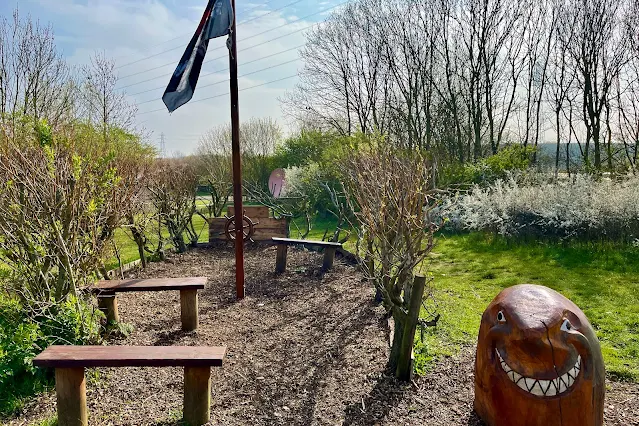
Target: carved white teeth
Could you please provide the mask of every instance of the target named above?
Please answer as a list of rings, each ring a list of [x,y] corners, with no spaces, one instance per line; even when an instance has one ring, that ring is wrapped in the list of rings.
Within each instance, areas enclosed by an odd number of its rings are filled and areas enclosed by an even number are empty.
[[[568,390],[573,385],[577,378],[581,369],[581,356],[579,355],[573,367],[569,369],[566,373],[561,376],[551,380],[547,380],[524,377],[515,371],[506,363],[497,349],[495,349],[501,365],[509,379],[522,389],[537,396],[546,396],[546,397],[558,395]]]

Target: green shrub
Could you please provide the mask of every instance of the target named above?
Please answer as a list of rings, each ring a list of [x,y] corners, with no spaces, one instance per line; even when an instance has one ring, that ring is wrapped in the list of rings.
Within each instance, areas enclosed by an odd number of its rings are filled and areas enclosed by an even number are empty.
[[[331,134],[318,131],[302,131],[297,135],[287,138],[281,145],[276,148],[275,158],[275,162],[278,167],[284,168],[304,166],[314,162],[316,163],[321,161],[325,153],[335,142],[336,137]]]
[[[526,147],[519,145],[512,145],[502,149],[496,154],[473,163],[463,164],[454,164],[448,165],[442,168],[439,173],[439,181],[438,185],[442,187],[454,185],[471,185],[475,184],[483,186],[488,185],[500,179],[506,179],[509,173],[515,171],[523,171],[527,169],[535,152],[535,147]]]
[[[25,310],[17,299],[0,296],[0,418],[10,415],[20,407],[23,398],[43,390],[52,384],[52,378],[50,373],[33,366],[32,359],[49,345],[56,344],[77,344],[98,343],[99,337],[101,312],[94,309],[82,300],[71,297],[56,305],[49,306],[35,318],[28,317]]]
[[[42,335],[37,324],[25,320],[23,312],[18,301],[14,299],[1,298],[0,303],[0,389],[2,390],[24,374],[36,375],[37,371],[32,365],[31,360],[39,352],[37,344]]]

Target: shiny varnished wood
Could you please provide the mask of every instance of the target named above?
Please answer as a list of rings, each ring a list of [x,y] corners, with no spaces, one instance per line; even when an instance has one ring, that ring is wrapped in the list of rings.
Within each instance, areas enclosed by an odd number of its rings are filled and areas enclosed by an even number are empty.
[[[176,366],[195,367],[221,366],[226,352],[226,347],[174,346],[85,346],[55,345],[47,348],[33,360],[33,365],[40,367],[63,368],[102,367],[172,367]]]
[[[93,292],[102,293],[130,292],[139,291],[158,291],[181,290],[193,290],[204,289],[205,285],[207,281],[207,277],[183,277],[179,278],[165,278],[143,279],[109,280],[102,280],[97,282],[92,288]]]
[[[488,426],[601,426],[603,422],[603,409],[605,390],[605,370],[600,346],[595,333],[585,314],[572,302],[559,293],[549,288],[537,285],[523,284],[504,289],[488,306],[481,319],[475,365],[475,392],[474,409]]]

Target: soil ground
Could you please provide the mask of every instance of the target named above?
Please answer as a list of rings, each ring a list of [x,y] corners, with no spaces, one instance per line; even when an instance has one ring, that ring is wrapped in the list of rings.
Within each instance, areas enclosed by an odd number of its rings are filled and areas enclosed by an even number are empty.
[[[200,324],[197,332],[181,332],[178,292],[119,294],[120,320],[132,324],[133,330],[127,338],[107,341],[112,345],[226,345],[228,349],[223,368],[213,368],[211,424],[222,425],[481,425],[472,410],[473,390],[473,347],[465,348],[456,356],[439,361],[428,374],[407,385],[400,384],[386,374],[384,369],[388,354],[388,331],[383,309],[372,304],[372,290],[355,269],[338,259],[333,270],[323,275],[319,271],[321,254],[289,248],[287,273],[274,275],[275,247],[257,247],[246,252],[246,298],[239,303],[235,301],[233,254],[231,247],[194,250],[128,275],[135,278],[195,276],[209,276],[207,288],[199,293]],[[103,368],[88,372],[87,396],[90,425],[178,425],[181,418],[183,374],[180,368]],[[608,381],[606,400],[606,425],[639,425],[639,384]],[[55,413],[55,394],[51,392],[34,399],[10,425],[37,424]]]

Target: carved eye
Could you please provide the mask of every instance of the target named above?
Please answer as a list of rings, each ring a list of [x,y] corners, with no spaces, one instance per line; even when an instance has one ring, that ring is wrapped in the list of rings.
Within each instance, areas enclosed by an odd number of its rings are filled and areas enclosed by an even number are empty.
[[[499,322],[504,323],[506,322],[506,319],[504,314],[503,311],[499,311],[497,315],[497,318]]]
[[[561,326],[561,330],[567,332],[572,330],[573,329],[572,325],[568,319],[565,319]]]

